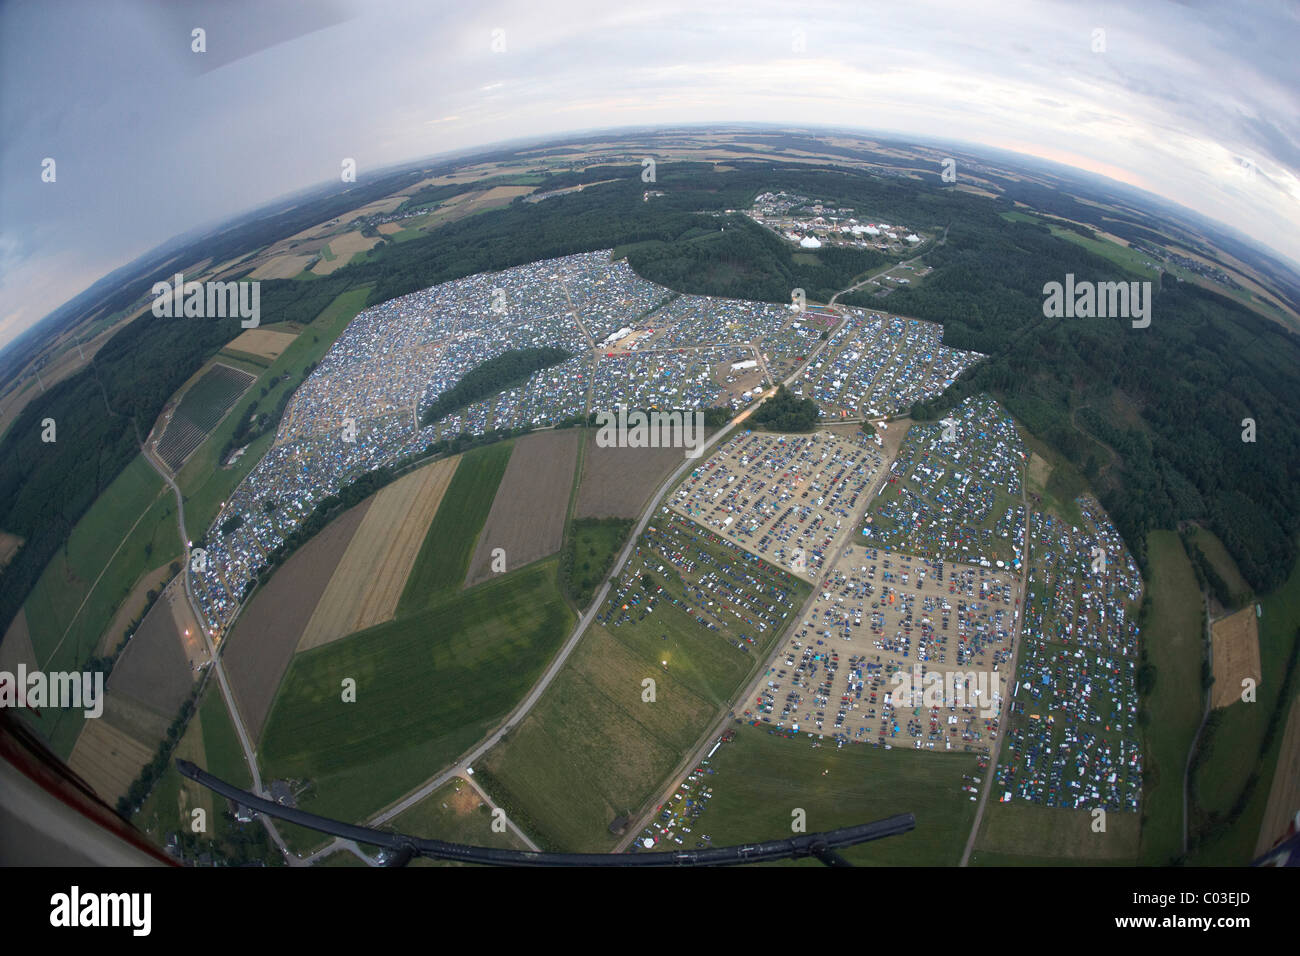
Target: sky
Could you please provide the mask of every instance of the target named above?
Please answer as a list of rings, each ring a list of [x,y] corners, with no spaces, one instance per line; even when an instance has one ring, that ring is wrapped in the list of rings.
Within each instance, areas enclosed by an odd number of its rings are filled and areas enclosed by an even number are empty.
[[[1024,0],[865,2],[592,2],[588,0],[452,3],[435,0],[92,0],[13,0],[0,6],[0,347],[108,272],[185,231],[220,221],[307,186],[338,180],[343,159],[353,158],[362,183],[368,170],[517,138],[632,125],[751,122],[840,127],[989,146],[1051,160],[1131,184],[1234,227],[1300,265],[1300,2],[1145,1],[1130,4]],[[206,52],[194,52],[193,29],[204,29]],[[54,182],[42,181],[47,159],[54,159]]]

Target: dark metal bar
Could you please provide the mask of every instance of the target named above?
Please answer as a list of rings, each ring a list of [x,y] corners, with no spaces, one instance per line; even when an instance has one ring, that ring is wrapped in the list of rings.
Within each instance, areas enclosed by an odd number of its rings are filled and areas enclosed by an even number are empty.
[[[489,865],[518,866],[724,866],[813,856],[828,865],[850,865],[833,851],[910,831],[916,827],[913,815],[909,813],[866,824],[768,842],[690,851],[599,854],[547,853],[470,846],[417,837],[340,822],[308,812],[283,806],[239,789],[184,760],[177,759],[176,768],[184,776],[248,808],[285,821],[357,842],[442,859]]]

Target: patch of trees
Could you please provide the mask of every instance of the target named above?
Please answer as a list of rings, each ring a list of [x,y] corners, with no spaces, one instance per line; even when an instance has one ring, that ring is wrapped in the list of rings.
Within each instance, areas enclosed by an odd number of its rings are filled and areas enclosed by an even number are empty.
[[[504,390],[523,383],[535,372],[561,363],[570,357],[570,353],[560,347],[544,347],[511,350],[480,363],[468,372],[453,386],[442,393],[422,414],[422,424],[426,426],[436,423],[451,413]]]
[[[1234,593],[1189,532],[1181,530],[1180,535],[1201,589],[1210,591],[1221,606],[1230,609],[1240,608],[1250,600],[1250,593]]]
[[[790,432],[800,432],[812,430],[820,418],[820,410],[814,399],[799,399],[783,385],[779,385],[775,395],[763,402],[749,420],[769,431]]]

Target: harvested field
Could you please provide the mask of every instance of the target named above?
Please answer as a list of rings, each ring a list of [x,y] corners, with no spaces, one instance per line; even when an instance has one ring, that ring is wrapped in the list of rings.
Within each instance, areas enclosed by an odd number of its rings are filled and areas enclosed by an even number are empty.
[[[1253,678],[1258,685],[1262,677],[1256,614],[1253,604],[1212,624],[1212,652],[1214,681],[1211,701],[1215,708],[1227,707],[1241,699],[1243,678]]]
[[[96,650],[98,656],[108,656],[121,640],[127,627],[145,608],[148,590],[158,590],[172,577],[168,566],[162,566],[144,575],[136,584],[119,606],[113,618],[100,637]]]
[[[0,569],[4,568],[18,551],[22,544],[24,539],[19,536],[4,532],[0,532]]]
[[[224,652],[224,664],[240,713],[254,740],[259,739],[277,689],[305,628],[326,587],[370,505],[367,501],[345,512],[299,550],[278,570],[244,610],[226,640],[229,645]]]
[[[297,650],[304,651],[393,619],[399,599],[429,527],[459,462],[459,457],[439,460],[406,476],[377,493],[346,550],[301,637]]]
[[[584,461],[575,517],[639,517],[651,495],[684,458],[682,448],[650,448],[598,447],[594,441],[589,442]]]
[[[1268,851],[1276,840],[1284,834],[1291,819],[1300,808],[1300,697],[1296,697],[1291,704],[1271,788],[1254,854],[1256,858]]]
[[[294,333],[257,328],[251,328],[244,331],[225,346],[225,350],[257,356],[273,360],[280,356],[296,337]]]
[[[564,523],[571,493],[580,434],[575,428],[527,435],[519,440],[511,457],[482,531],[467,575],[466,586],[472,586],[492,576],[492,551],[498,548],[505,550],[506,570],[513,570],[558,551],[563,542]]]
[[[130,641],[112,671],[108,683],[109,690],[132,700],[169,719],[174,717],[190,691],[196,675],[184,651],[169,602],[184,599],[184,594],[170,587],[156,603]]]
[[[403,228],[402,224],[398,222],[389,222],[378,225],[376,230],[383,235],[391,235],[400,232]]]
[[[354,255],[368,250],[381,240],[377,237],[365,237],[358,230],[346,233],[331,240],[328,248],[335,258],[331,259],[322,256],[312,270],[314,275],[327,275],[348,264]]]
[[[302,272],[313,257],[309,255],[278,255],[261,264],[249,274],[248,278],[253,280],[268,279],[292,279]]]
[[[86,720],[67,765],[91,786],[100,797],[111,805],[125,794],[144,766],[152,760],[155,750],[102,719]]]

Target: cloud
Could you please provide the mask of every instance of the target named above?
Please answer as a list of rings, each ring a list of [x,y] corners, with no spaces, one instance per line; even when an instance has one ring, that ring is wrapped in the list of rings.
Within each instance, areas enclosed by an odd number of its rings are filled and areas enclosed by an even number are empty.
[[[1097,8],[1053,0],[969,4],[919,0],[898,4],[745,2],[715,5],[669,0],[626,8],[587,0],[541,6],[524,0],[482,4],[334,0],[315,18],[294,23],[295,4],[230,4],[210,23],[208,60],[191,52],[188,26],[210,8],[137,0],[104,18],[97,3],[16,3],[0,8],[0,259],[13,269],[0,284],[0,342],[79,291],[68,278],[114,267],[183,232],[335,177],[342,157],[355,157],[361,171],[505,140],[611,126],[752,121],[865,129],[1011,148],[1137,185],[1234,227],[1300,264],[1300,117],[1299,16],[1288,3],[1262,3],[1243,9],[1167,2]],[[41,184],[37,164],[44,155],[59,158],[58,185]],[[1105,29],[1106,52],[1092,52],[1092,30]],[[504,30],[505,52],[493,53],[492,30]],[[1258,170],[1253,178],[1239,175],[1242,157]]]

